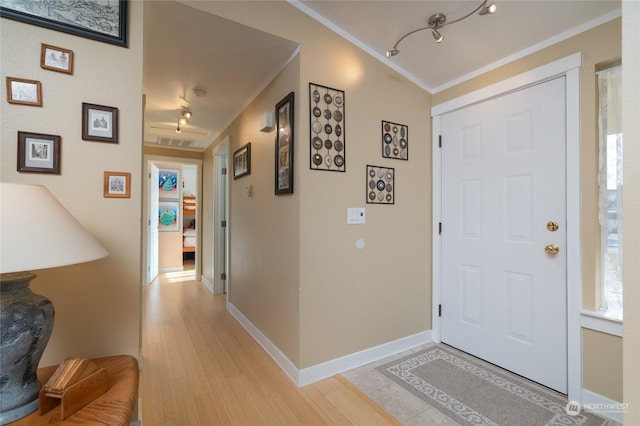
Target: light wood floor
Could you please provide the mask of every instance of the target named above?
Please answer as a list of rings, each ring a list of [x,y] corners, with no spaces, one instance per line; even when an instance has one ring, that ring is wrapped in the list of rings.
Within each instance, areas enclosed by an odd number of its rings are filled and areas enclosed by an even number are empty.
[[[226,297],[211,295],[202,284],[194,281],[189,272],[162,274],[159,283],[143,288],[143,332],[140,386],[142,424],[146,426],[245,425],[400,425],[400,423],[340,375],[301,388],[296,387],[265,352],[226,310]]]

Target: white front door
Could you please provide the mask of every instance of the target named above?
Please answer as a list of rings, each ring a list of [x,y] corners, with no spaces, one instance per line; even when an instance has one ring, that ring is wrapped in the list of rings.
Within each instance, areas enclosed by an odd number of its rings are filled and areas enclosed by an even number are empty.
[[[565,78],[562,77],[442,115],[442,298],[441,341],[561,392],[567,393],[566,183]]]

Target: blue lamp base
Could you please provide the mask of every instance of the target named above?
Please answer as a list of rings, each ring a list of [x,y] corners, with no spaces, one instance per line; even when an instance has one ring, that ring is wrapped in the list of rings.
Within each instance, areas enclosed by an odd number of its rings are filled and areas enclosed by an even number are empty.
[[[0,425],[4,425],[28,415],[38,408],[38,396],[41,386],[36,375],[39,362],[53,330],[54,314],[53,304],[46,298],[30,291],[29,282],[37,276],[31,272],[1,273],[0,281]]]

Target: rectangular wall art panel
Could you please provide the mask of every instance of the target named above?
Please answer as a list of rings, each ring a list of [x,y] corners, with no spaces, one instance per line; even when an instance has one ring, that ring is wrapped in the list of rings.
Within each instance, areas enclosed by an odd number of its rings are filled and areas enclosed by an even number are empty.
[[[403,160],[408,160],[408,126],[396,123],[386,121],[382,121],[382,157]]]
[[[344,91],[310,83],[309,87],[310,95],[310,139],[311,143],[310,156],[310,169],[315,170],[345,172],[346,166],[345,119],[345,98]]]
[[[369,204],[395,204],[395,172],[393,168],[381,167],[380,166],[366,165],[366,202]]]

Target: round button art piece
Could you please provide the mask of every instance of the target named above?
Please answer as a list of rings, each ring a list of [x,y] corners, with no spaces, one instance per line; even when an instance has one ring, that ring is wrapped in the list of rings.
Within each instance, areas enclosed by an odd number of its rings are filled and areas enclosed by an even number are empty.
[[[370,204],[394,204],[395,194],[394,196],[395,188],[395,170],[392,168],[383,167],[379,166],[367,165],[366,176],[367,176],[366,197],[366,202]]]

